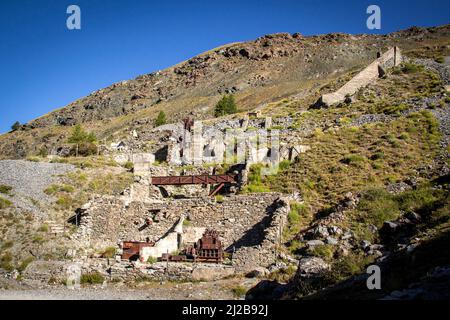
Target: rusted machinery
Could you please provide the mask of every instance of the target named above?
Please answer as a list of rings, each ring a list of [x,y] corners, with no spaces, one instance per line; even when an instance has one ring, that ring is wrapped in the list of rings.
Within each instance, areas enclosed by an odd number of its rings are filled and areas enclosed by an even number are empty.
[[[216,230],[207,229],[200,240],[198,240],[194,245],[187,248],[179,255],[163,254],[159,261],[182,262],[204,262],[221,263],[223,262],[224,252],[222,244],[219,238],[219,234]]]
[[[141,249],[145,247],[150,247],[154,246],[154,242],[144,242],[128,241],[124,241],[122,244],[122,254],[121,258],[124,260],[135,260],[139,259]]]
[[[212,184],[218,185],[210,194],[210,196],[214,196],[225,184],[237,184],[237,177],[234,175],[226,175],[201,175],[179,176],[162,176],[152,177],[151,182],[154,185],[177,185],[200,184]]]
[[[219,238],[219,233],[216,231],[211,229],[207,229],[201,238],[197,242],[194,246],[187,249],[187,253],[192,256],[193,256],[195,261],[204,262],[212,262],[221,263],[223,260],[224,253],[222,244]]]

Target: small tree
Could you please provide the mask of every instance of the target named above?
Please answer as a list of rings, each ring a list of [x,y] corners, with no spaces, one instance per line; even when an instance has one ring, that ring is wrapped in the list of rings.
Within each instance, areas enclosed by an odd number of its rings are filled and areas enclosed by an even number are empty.
[[[78,123],[74,128],[71,135],[68,139],[68,143],[75,144],[75,150],[72,150],[72,153],[75,152],[75,155],[89,156],[95,154],[97,151],[97,147],[95,143],[98,140],[93,132],[87,133]]]
[[[71,143],[77,144],[78,143],[94,143],[98,140],[97,139],[94,133],[88,133],[82,128],[80,124],[77,124],[74,128],[72,132],[72,135],[68,138],[68,142]]]
[[[233,95],[226,95],[221,98],[221,99],[216,105],[215,109],[214,114],[217,117],[223,116],[228,114],[232,114],[237,112],[237,108],[234,97]]]
[[[160,111],[155,121],[155,126],[157,127],[163,125],[167,123],[166,115],[165,115],[164,111]]]
[[[21,126],[20,122],[18,121],[17,121],[11,126],[13,127],[11,127],[13,131],[19,130]]]

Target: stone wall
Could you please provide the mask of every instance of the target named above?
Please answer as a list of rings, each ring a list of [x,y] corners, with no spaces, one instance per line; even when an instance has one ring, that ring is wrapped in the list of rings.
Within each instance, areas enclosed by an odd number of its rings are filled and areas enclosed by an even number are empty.
[[[274,211],[271,217],[271,220],[267,228],[263,230],[263,239],[259,244],[251,246],[243,246],[237,249],[232,258],[233,265],[238,273],[243,273],[251,271],[258,267],[268,267],[276,262],[278,253],[276,249],[280,247],[280,243],[283,230],[286,224],[288,215],[290,210],[289,198],[278,198],[273,205]]]
[[[211,281],[227,277],[234,274],[235,270],[232,266],[219,264],[193,263],[159,262],[152,264],[131,263],[127,261],[117,261],[113,259],[98,258],[96,259],[89,259],[82,261],[47,261],[37,260],[30,263],[22,275],[22,281],[24,284],[38,287],[45,287],[51,285],[60,285],[65,283],[69,276],[69,269],[75,267],[79,270],[79,275],[97,273],[101,274],[107,282],[113,280],[129,281],[146,279],[152,281]]]
[[[214,199],[209,197],[182,199],[168,199],[163,203],[154,203],[132,202],[127,205],[121,198],[111,197],[98,197],[93,199],[85,208],[78,231],[74,234],[73,238],[80,247],[98,249],[116,245],[123,240],[145,241],[148,237],[149,241],[157,241],[173,228],[183,213],[188,218],[185,224],[194,227],[208,227],[213,228],[220,232],[223,243],[227,249],[238,248],[244,245],[249,246],[260,244],[264,238],[263,232],[271,222],[271,216],[275,210],[274,205],[275,200],[279,198],[280,194],[274,193],[263,193],[265,194],[241,195],[235,195],[224,197],[223,202],[219,203]],[[147,218],[153,219],[153,223],[147,227],[145,222]]]
[[[347,96],[352,96],[361,88],[366,86],[379,77],[381,71],[396,66],[401,63],[402,59],[401,53],[398,47],[391,48],[354,77],[342,87],[333,93],[323,95],[317,103],[321,105],[330,106],[344,101]]]

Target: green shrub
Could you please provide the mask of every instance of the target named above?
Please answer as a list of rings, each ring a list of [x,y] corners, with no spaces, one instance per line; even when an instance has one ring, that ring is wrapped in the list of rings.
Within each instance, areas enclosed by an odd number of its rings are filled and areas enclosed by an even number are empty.
[[[342,163],[350,165],[358,166],[365,161],[365,158],[363,156],[355,154],[351,154],[344,157],[341,161]]]
[[[226,95],[221,98],[221,99],[216,105],[214,112],[215,117],[218,117],[226,115],[235,113],[237,112],[237,108],[234,97],[233,95]]]
[[[116,252],[116,248],[114,247],[106,247],[101,253],[102,258],[113,258],[115,256]]]
[[[94,133],[88,133],[80,126],[82,125],[77,124],[72,131],[72,132],[71,136],[67,139],[68,143],[76,144],[80,144],[88,142],[89,143],[93,143],[97,141],[97,139]]]
[[[18,271],[21,272],[22,272],[27,268],[30,263],[34,261],[34,258],[33,257],[29,257],[25,259],[24,259],[20,264],[18,267]]]
[[[250,184],[244,187],[244,191],[250,193],[263,193],[270,192],[270,188],[261,184]]]
[[[189,226],[191,225],[191,221],[187,218],[183,220],[183,226],[186,226],[184,227]]]
[[[8,200],[1,197],[0,198],[0,209],[4,209],[10,207],[12,204],[12,202]]]
[[[11,127],[12,131],[16,131],[20,129],[21,127],[21,125],[19,121],[16,121]]]
[[[48,156],[48,152],[47,148],[43,147],[41,147],[38,153],[38,156],[44,158]]]
[[[323,245],[319,245],[309,248],[308,249],[308,253],[311,255],[318,257],[320,257],[326,260],[331,260],[329,259],[333,258],[334,252],[333,246],[325,244]]]
[[[29,156],[25,159],[28,161],[33,162],[40,162],[41,159],[38,157],[33,156]]]
[[[53,195],[59,192],[62,192],[71,193],[75,191],[74,187],[70,185],[57,185],[53,184],[45,189],[44,192],[45,193],[48,195]]]
[[[401,69],[403,73],[408,74],[416,73],[420,71],[423,71],[423,66],[414,64],[412,63],[406,62],[402,64],[402,69]]]
[[[45,240],[42,236],[38,235],[37,235],[33,237],[32,242],[34,243],[41,244],[45,242]]]
[[[90,272],[92,273],[83,274],[80,279],[80,283],[83,284],[101,284],[105,281],[104,276],[97,272]]]
[[[288,220],[289,224],[294,225],[292,224],[297,224],[300,220],[300,216],[297,210],[293,210],[291,207],[291,210],[288,215]]]
[[[147,263],[152,264],[156,263],[157,262],[157,258],[151,256],[147,259]]]
[[[164,111],[160,111],[156,119],[155,120],[155,124],[154,122],[155,127],[156,127],[167,124],[167,120]]]
[[[71,151],[71,155],[86,157],[96,155],[98,151],[98,146],[94,143],[88,142],[84,142],[76,145],[72,147]]]
[[[240,286],[237,286],[233,288],[232,287],[232,291],[236,298],[239,298],[245,295],[247,291],[248,290],[244,287],[239,285]]]
[[[13,247],[14,243],[13,241],[7,241],[3,243],[1,247],[2,250],[8,249],[12,247]]]
[[[123,166],[124,168],[128,170],[132,170],[134,167],[134,166],[133,162],[129,161],[127,161]]]
[[[392,195],[384,189],[380,188],[375,188],[366,191],[363,195],[360,202],[358,206],[358,210],[360,215],[357,221],[368,224],[372,224],[380,228],[386,220],[392,220],[396,218],[400,215],[400,209],[398,203],[394,200]]]
[[[11,253],[9,252],[5,252],[0,258],[0,268],[4,269],[5,271],[10,272],[14,270],[14,265],[13,267],[12,262],[13,258]]]
[[[0,193],[6,194],[8,195],[12,189],[12,187],[5,185],[0,185]]]
[[[346,279],[354,275],[361,273],[365,268],[368,264],[372,263],[372,258],[368,257],[355,253],[344,257],[340,258],[333,263],[330,271],[324,274],[324,282],[328,285],[336,283]]]
[[[40,232],[48,232],[49,230],[49,226],[46,224],[42,224],[38,229],[37,231]]]
[[[377,152],[370,157],[370,159],[375,161],[376,160],[382,159],[386,156],[385,155],[382,151],[379,151]]]
[[[441,63],[441,64],[445,62],[445,58],[441,56],[439,58],[438,56],[435,60],[436,62]]]
[[[289,160],[284,160],[280,162],[279,165],[279,170],[283,170],[281,171],[288,169],[291,163]]]
[[[71,150],[71,154],[74,154],[78,156],[88,156],[96,154],[98,150],[96,143],[97,139],[94,133],[89,133],[84,130],[81,125],[77,124],[72,131],[72,135],[68,138],[67,142],[74,145]]]
[[[57,199],[56,204],[62,209],[70,209],[74,203],[74,199],[71,196],[64,194]]]

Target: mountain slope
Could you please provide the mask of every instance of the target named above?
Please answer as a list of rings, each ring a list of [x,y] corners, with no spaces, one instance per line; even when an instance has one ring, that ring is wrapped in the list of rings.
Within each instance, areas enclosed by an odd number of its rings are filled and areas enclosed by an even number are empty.
[[[50,150],[64,142],[67,135],[67,127],[80,122],[95,131],[100,138],[111,140],[118,131],[124,131],[141,126],[151,126],[157,112],[164,110],[172,121],[177,121],[192,111],[196,119],[205,119],[211,117],[213,107],[223,94],[230,93],[235,94],[240,110],[247,110],[288,97],[294,100],[299,100],[301,107],[317,98],[321,91],[332,89],[323,85],[347,73],[360,69],[376,56],[376,52],[386,50],[389,46],[398,45],[405,52],[411,51],[414,55],[437,56],[449,51],[450,26],[432,28],[414,28],[387,35],[358,35],[334,34],[306,37],[296,34],[291,35],[286,33],[265,36],[250,42],[231,44],[207,52],[170,68],[157,72],[140,76],[135,79],[114,84],[73,102],[67,106],[29,122],[18,131],[0,137],[1,158],[19,158],[37,153],[42,147]]]

